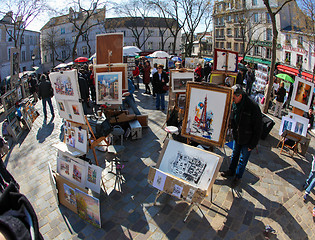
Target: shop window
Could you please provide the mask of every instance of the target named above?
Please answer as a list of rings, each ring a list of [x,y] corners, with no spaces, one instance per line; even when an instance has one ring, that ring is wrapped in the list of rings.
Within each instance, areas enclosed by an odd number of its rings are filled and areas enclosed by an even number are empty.
[[[291,64],[291,52],[285,52],[285,61],[287,64]]]
[[[266,57],[267,59],[271,59],[271,54],[272,56],[271,51],[271,50],[272,49],[268,48],[266,50]]]

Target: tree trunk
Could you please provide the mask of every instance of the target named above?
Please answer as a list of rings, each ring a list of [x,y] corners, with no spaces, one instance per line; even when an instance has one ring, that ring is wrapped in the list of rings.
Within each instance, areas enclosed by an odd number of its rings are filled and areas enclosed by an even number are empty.
[[[176,36],[172,36],[174,37],[173,48],[172,50],[174,55],[178,55],[176,53],[176,48],[177,36],[178,32],[174,35]]]
[[[76,50],[79,38],[81,35],[82,34],[78,34],[75,39],[74,45],[72,51],[72,59],[73,63],[76,58]]]

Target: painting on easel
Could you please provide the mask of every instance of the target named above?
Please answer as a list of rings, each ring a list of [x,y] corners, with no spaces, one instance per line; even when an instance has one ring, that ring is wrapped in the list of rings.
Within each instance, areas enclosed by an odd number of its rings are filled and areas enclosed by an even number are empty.
[[[314,88],[314,84],[310,82],[299,77],[295,77],[294,87],[290,104],[294,107],[295,107],[304,111],[308,111],[311,104]]]
[[[122,73],[120,72],[108,72],[104,73],[96,73],[96,96],[97,104],[121,104],[122,102]]]

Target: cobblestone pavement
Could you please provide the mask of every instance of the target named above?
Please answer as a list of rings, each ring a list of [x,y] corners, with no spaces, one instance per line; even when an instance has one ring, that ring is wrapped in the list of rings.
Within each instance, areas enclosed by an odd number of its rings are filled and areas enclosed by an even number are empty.
[[[213,204],[208,196],[201,207],[192,211],[186,223],[183,220],[188,209],[188,204],[165,194],[159,198],[157,206],[153,206],[154,199],[157,191],[147,183],[148,167],[156,164],[166,134],[161,128],[166,118],[165,112],[155,110],[155,101],[152,96],[144,95],[143,85],[136,98],[142,113],[149,114],[149,127],[143,130],[143,139],[132,141],[124,141],[126,148],[121,158],[128,161],[123,172],[126,182],[122,187],[122,192],[114,191],[113,186],[115,181],[114,176],[108,173],[104,177],[106,192],[100,195],[102,228],[98,229],[82,220],[75,214],[62,205],[58,206],[54,197],[50,183],[47,166],[48,161],[56,170],[56,157],[57,151],[51,145],[60,141],[62,121],[57,114],[55,120],[49,124],[43,124],[42,106],[40,101],[36,106],[41,115],[35,122],[31,131],[25,133],[17,144],[13,145],[8,155],[4,160],[7,166],[21,186],[21,192],[27,196],[37,213],[41,232],[45,239],[155,239],[265,239],[263,233],[265,226],[268,224],[277,231],[270,239],[315,239],[315,229],[311,211],[315,203],[315,195],[311,194],[308,203],[303,201],[302,185],[310,170],[311,154],[315,152],[313,138],[305,158],[299,154],[292,157],[286,153],[280,155],[276,145],[278,141],[278,131],[280,123],[280,119],[275,118],[276,125],[265,141],[260,141],[258,148],[252,154],[241,184],[235,191],[230,188],[230,180],[226,180],[219,176],[213,187]],[[227,168],[231,150],[226,148],[216,148],[215,152],[225,157],[221,169]],[[107,154],[97,151],[99,163],[105,168],[105,159],[111,158]],[[91,152],[88,156],[93,159]]]

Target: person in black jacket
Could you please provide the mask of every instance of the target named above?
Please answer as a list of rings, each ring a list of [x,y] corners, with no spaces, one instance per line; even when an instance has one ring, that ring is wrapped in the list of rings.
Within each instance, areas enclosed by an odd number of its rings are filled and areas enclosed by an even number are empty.
[[[231,158],[231,162],[228,171],[223,171],[221,175],[224,177],[235,176],[235,177],[232,183],[232,188],[238,185],[242,177],[252,150],[256,147],[260,138],[262,131],[262,115],[259,106],[250,98],[249,98],[240,85],[237,84],[231,88],[234,90],[233,97],[233,101],[231,119],[231,124],[234,142],[233,151]]]
[[[285,83],[281,82],[279,87],[275,94],[276,94],[276,102],[274,116],[277,117],[281,118],[282,117],[281,114],[282,104],[283,106],[285,95],[286,97],[286,89],[284,88],[284,84]]]
[[[54,110],[51,99],[54,95],[53,89],[51,85],[51,83],[47,78],[45,74],[42,74],[40,78],[40,82],[38,87],[39,91],[38,90],[39,99],[43,99],[42,100],[43,107],[44,117],[45,122],[47,119],[47,115],[46,104],[48,103],[50,108],[51,116],[52,114],[51,121],[54,119]]]
[[[85,77],[85,70],[82,68],[81,68],[78,74],[78,79],[80,94],[81,96],[84,113],[86,116],[87,112],[87,107],[89,107],[89,90],[88,81]]]
[[[313,128],[314,120],[313,109],[311,108],[310,107],[309,111],[304,113],[303,116],[304,117],[308,119],[309,119],[308,130],[314,129]]]
[[[158,64],[158,72],[154,73],[153,76],[153,80],[152,80],[154,92],[156,93],[156,109],[159,110],[161,106],[162,111],[163,110],[165,110],[165,94],[167,91],[165,88],[166,84],[170,81],[169,80],[167,73],[164,71],[163,70],[164,66],[160,64],[159,66]]]

